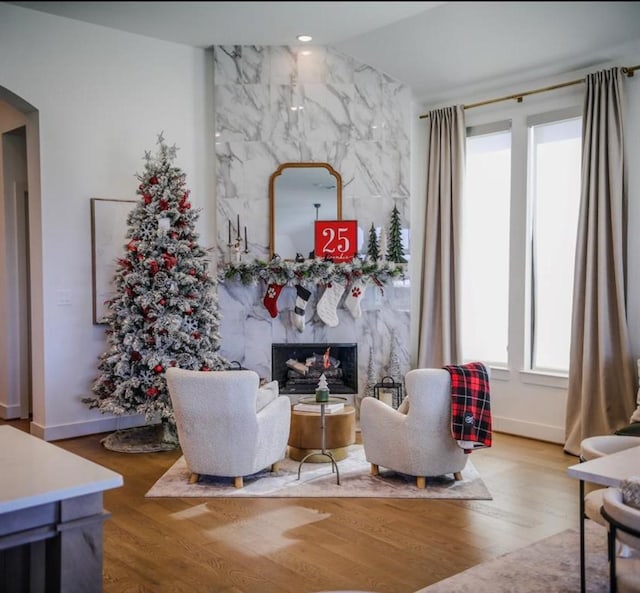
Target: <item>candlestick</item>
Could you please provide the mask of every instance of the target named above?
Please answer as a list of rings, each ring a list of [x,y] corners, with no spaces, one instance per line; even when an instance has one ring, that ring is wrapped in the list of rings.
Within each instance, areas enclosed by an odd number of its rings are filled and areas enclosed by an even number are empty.
[[[240,226],[239,213],[237,216],[237,238],[239,242],[240,240]]]
[[[244,240],[245,246],[244,250],[246,254],[248,252],[247,241],[247,228],[245,225],[244,230]]]
[[[232,225],[232,224],[229,218],[228,223],[228,244],[230,247],[231,243]]]

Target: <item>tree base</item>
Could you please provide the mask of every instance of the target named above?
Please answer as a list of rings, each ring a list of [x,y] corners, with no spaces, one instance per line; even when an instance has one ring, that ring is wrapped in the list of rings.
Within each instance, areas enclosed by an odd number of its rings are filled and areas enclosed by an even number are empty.
[[[144,453],[176,450],[179,446],[175,424],[167,422],[162,422],[158,424],[127,429],[119,430],[100,440],[104,447],[112,451],[130,453]]]

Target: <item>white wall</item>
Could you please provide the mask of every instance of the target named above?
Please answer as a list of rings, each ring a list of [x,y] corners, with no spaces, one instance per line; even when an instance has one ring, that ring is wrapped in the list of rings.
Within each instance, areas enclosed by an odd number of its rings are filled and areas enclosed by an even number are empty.
[[[492,369],[491,378],[493,422],[496,430],[553,442],[564,443],[567,390],[567,379],[528,372],[520,368]],[[625,137],[629,193],[628,280],[628,314],[631,352],[633,359],[640,357],[640,236],[636,229],[640,224],[640,172],[637,165],[640,161],[640,76],[625,78],[627,100]],[[529,113],[541,113],[575,105],[582,106],[584,85],[579,85],[528,97],[521,103],[509,101],[465,111],[466,125],[476,125],[509,119],[523,121]],[[612,50],[616,55],[611,60],[581,71],[568,72],[559,77],[532,80],[527,84],[518,83],[517,87],[497,88],[490,92],[475,96],[467,95],[454,98],[448,105],[470,103],[513,94],[581,78],[588,73],[614,66],[631,66],[640,64],[640,45]],[[414,181],[421,174],[426,152],[422,135],[426,134],[426,123],[422,120],[414,129],[418,142],[413,145],[414,161],[418,168],[413,171]],[[520,303],[511,321],[524,319],[524,295],[516,293],[511,286],[510,299]],[[517,359],[523,359],[524,344],[510,340],[510,352]],[[424,206],[418,198],[412,206],[413,220],[423,213]],[[510,249],[525,249],[525,242],[516,236]],[[416,197],[425,196],[423,181],[422,189],[412,192]],[[419,265],[418,254],[413,251],[412,266]],[[522,212],[512,212],[512,218],[525,219]],[[423,106],[419,113],[425,113],[437,106]],[[523,196],[519,205],[522,209],[526,207]],[[515,175],[524,176],[527,171],[516,171]],[[522,180],[516,180],[516,185],[524,186]],[[414,303],[414,314],[418,311]]]
[[[214,227],[213,147],[211,81],[212,73],[211,56],[206,51],[85,24],[6,4],[0,4],[0,85],[36,107],[39,123],[40,188],[33,187],[30,178],[30,198],[40,206],[41,229],[42,249],[31,257],[42,259],[42,294],[33,297],[42,299],[42,341],[43,365],[36,367],[36,388],[32,431],[49,440],[114,429],[129,424],[122,418],[110,419],[84,405],[80,399],[91,394],[91,383],[96,373],[98,357],[105,347],[104,326],[92,325],[90,197],[134,199],[137,182],[133,174],[142,171],[144,150],[154,150],[158,132],[163,131],[168,142],[179,147],[176,164],[186,172],[194,207],[207,208],[199,222],[202,243],[209,246]],[[71,306],[56,305],[58,290],[71,290]]]

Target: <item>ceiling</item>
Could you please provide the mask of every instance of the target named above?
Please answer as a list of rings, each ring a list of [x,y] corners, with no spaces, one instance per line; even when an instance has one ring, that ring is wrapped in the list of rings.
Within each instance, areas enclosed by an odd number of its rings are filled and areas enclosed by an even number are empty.
[[[23,7],[172,42],[205,48],[215,45],[300,45],[295,36],[304,32],[314,36],[312,44],[328,45],[384,72],[411,87],[416,98],[425,105],[435,105],[467,93],[477,94],[483,90],[548,76],[553,76],[614,60],[629,47],[640,48],[640,2],[270,2],[10,2]]]

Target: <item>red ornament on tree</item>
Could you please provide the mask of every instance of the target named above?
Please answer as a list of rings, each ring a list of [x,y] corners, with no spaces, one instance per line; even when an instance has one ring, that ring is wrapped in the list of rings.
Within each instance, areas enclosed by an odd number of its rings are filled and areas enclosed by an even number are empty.
[[[161,364],[159,364],[154,367],[154,371],[157,373],[161,373],[163,370],[163,368]]]
[[[158,389],[154,387],[149,387],[146,392],[148,397],[155,397],[158,393]]]
[[[156,176],[152,176],[149,180],[149,183],[153,185],[158,184],[158,178]]]
[[[162,255],[164,262],[165,267],[168,269],[172,269],[177,263],[177,257],[169,254],[167,253],[163,253]]]
[[[182,212],[191,208],[191,204],[188,202],[189,192],[188,192],[183,195],[183,196],[179,201],[178,205],[178,209],[181,213]]]
[[[132,264],[127,260],[123,258],[119,258],[118,260],[118,264],[123,268],[130,270],[132,269]]]

